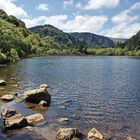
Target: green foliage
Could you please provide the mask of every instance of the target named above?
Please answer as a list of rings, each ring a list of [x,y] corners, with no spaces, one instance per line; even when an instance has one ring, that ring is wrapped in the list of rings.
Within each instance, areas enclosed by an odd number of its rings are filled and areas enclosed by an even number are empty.
[[[19,61],[19,56],[17,50],[13,48],[12,48],[10,52],[10,60],[13,62],[17,61],[18,59]]]
[[[4,56],[4,54],[0,52],[0,63],[1,63],[5,62],[7,58],[5,54]]]
[[[2,10],[0,10],[0,63],[17,61],[17,60],[28,55],[42,55],[46,54],[51,55],[71,55],[75,54],[100,55],[125,55],[134,56],[132,55],[140,56],[140,32],[139,32],[125,43],[122,43],[118,42],[116,48],[108,48],[105,44],[104,46],[103,42],[109,41],[108,43],[112,43],[105,37],[103,38],[99,37],[101,36],[96,36],[100,39],[101,43],[102,44],[96,43],[89,44],[91,43],[88,43],[92,41],[94,42],[94,35],[89,34],[85,36],[85,34],[81,34],[79,38],[82,39],[79,41],[74,39],[73,37],[50,25],[41,26],[32,28],[32,29],[28,30],[25,25],[25,23],[13,16],[9,16]],[[79,34],[74,34],[75,37],[79,36]],[[92,40],[88,40],[90,35],[91,39]],[[36,33],[33,33],[29,30],[33,30],[32,31]],[[88,38],[83,38],[86,37]]]

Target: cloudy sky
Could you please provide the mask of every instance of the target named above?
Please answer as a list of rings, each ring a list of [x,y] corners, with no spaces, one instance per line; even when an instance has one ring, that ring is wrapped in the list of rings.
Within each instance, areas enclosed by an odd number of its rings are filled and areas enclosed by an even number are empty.
[[[0,9],[4,9],[9,15],[13,15],[19,18],[25,22],[27,27],[30,27],[38,25],[50,24],[66,32],[89,32],[98,34],[111,37],[124,38],[128,38],[135,34],[140,28],[140,0],[0,0]]]

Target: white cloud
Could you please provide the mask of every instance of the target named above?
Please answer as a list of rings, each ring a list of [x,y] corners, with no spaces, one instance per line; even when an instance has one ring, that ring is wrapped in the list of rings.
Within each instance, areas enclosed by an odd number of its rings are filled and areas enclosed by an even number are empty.
[[[130,9],[131,10],[140,9],[140,2],[137,2],[131,6]]]
[[[106,16],[93,16],[83,15],[85,16],[81,15],[78,15],[73,18],[75,19],[69,20],[63,25],[63,30],[67,32],[89,32],[96,33],[100,31],[103,27],[105,23],[108,19]]]
[[[79,8],[80,10],[82,7],[82,2],[81,4],[80,2],[76,4],[75,7]]]
[[[49,16],[51,17],[43,16],[42,16],[31,19],[27,18],[29,19],[24,19],[22,20],[26,23],[27,27],[31,27],[39,25],[50,24],[58,27],[58,25],[60,29],[61,23],[62,25],[64,21],[67,20],[68,16],[67,18],[67,15],[56,15],[54,16]]]
[[[65,8],[68,6],[72,6],[74,3],[74,1],[72,0],[64,0],[63,5],[64,9]]]
[[[2,10],[6,11],[7,14],[16,16],[18,18],[27,18],[28,17],[27,13],[22,7],[16,6],[14,2],[16,0],[0,0],[0,9],[4,9]]]
[[[42,3],[40,4],[35,8],[38,10],[44,11],[48,11],[49,9],[47,4],[46,3]]]
[[[112,22],[117,24],[122,23],[130,23],[138,19],[140,17],[138,15],[132,16],[129,15],[130,10],[129,12],[129,10],[126,10],[117,15],[113,17],[112,18]]]
[[[108,8],[112,8],[116,7],[119,3],[120,0],[89,0],[87,4],[88,5],[85,5],[84,9],[88,9],[87,10],[91,9],[95,9]]]
[[[135,34],[137,33],[140,28],[140,22],[137,22],[138,19],[139,21],[139,15],[131,15],[132,11],[138,9],[139,5],[139,3],[136,3],[134,4],[129,8],[128,9],[123,11],[117,15],[113,17],[112,16],[112,21],[114,25],[113,24],[112,28],[104,30],[102,33],[107,36],[113,37],[116,38],[129,38]]]
[[[49,16],[51,17],[43,16],[31,19],[24,19],[22,20],[26,23],[27,27],[32,27],[38,25],[50,24],[53,25],[58,28],[64,31],[69,32],[87,32],[98,33],[103,27],[105,23],[108,19],[108,17],[104,16],[96,16],[80,15],[76,15],[73,19],[69,20],[67,15],[58,15],[54,16]]]
[[[104,32],[106,36],[117,38],[129,38],[135,34],[137,33],[140,28],[140,23],[126,24],[128,23],[122,23],[117,25],[116,25],[112,27],[112,28],[107,30]]]

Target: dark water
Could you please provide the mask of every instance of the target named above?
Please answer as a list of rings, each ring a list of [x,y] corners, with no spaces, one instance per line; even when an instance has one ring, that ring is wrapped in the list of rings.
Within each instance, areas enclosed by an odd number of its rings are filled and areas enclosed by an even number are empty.
[[[129,135],[139,140],[140,138],[140,58],[130,57],[84,57],[72,56],[68,57],[60,56],[48,56],[46,57],[40,57],[25,59],[13,64],[4,67],[0,67],[0,78],[4,78],[9,84],[4,88],[0,88],[0,95],[11,92],[19,92],[21,97],[23,92],[29,89],[33,89],[43,83],[48,83],[50,87],[49,91],[52,96],[52,101],[51,105],[47,110],[43,110],[37,107],[33,109],[27,107],[31,105],[29,105],[19,102],[16,100],[10,103],[6,103],[0,102],[0,111],[4,108],[9,107],[14,108],[22,112],[25,116],[31,114],[38,112],[43,114],[46,118],[46,122],[40,124],[33,128],[34,129],[31,133],[27,130],[23,130],[11,132],[7,132],[7,134],[0,137],[0,139],[6,139],[7,137],[10,139],[24,139],[28,140],[37,139],[43,139],[54,140],[57,130],[61,127],[76,127],[86,134],[87,134],[90,129],[94,127],[103,133],[106,138],[113,136],[122,137]],[[67,117],[70,121],[67,123],[59,123],[58,119],[63,117]],[[72,103],[65,105],[59,103],[67,99],[72,100]],[[74,115],[78,115],[79,117],[75,119]],[[15,77],[15,80],[10,79]]]

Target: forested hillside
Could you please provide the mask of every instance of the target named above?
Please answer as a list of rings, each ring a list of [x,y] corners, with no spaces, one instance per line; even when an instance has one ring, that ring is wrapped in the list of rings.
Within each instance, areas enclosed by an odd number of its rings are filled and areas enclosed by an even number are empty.
[[[89,33],[65,33],[51,25],[47,25],[34,27],[29,29],[27,29],[25,23],[22,21],[13,16],[8,16],[5,11],[1,10],[0,11],[0,63],[11,62],[18,60],[23,57],[30,55],[54,54],[60,55],[61,54],[65,55],[66,54],[82,54],[103,55],[140,55],[140,31],[135,35],[124,43],[119,42],[117,43],[116,48],[112,40],[106,37],[101,36]]]
[[[86,47],[107,47],[111,48],[115,47],[115,45],[113,41],[109,38],[108,37],[100,36],[95,34],[89,33],[66,33],[58,29],[51,25],[46,25],[42,26],[38,26],[30,28],[29,30],[37,34],[41,37],[53,37],[55,41],[59,43],[60,44],[65,44],[65,45],[73,47],[76,46],[76,47],[81,46],[81,44],[85,46]]]
[[[126,41],[125,46],[126,47],[130,50],[140,50],[140,30],[139,30],[136,35],[132,36],[131,38]]]

